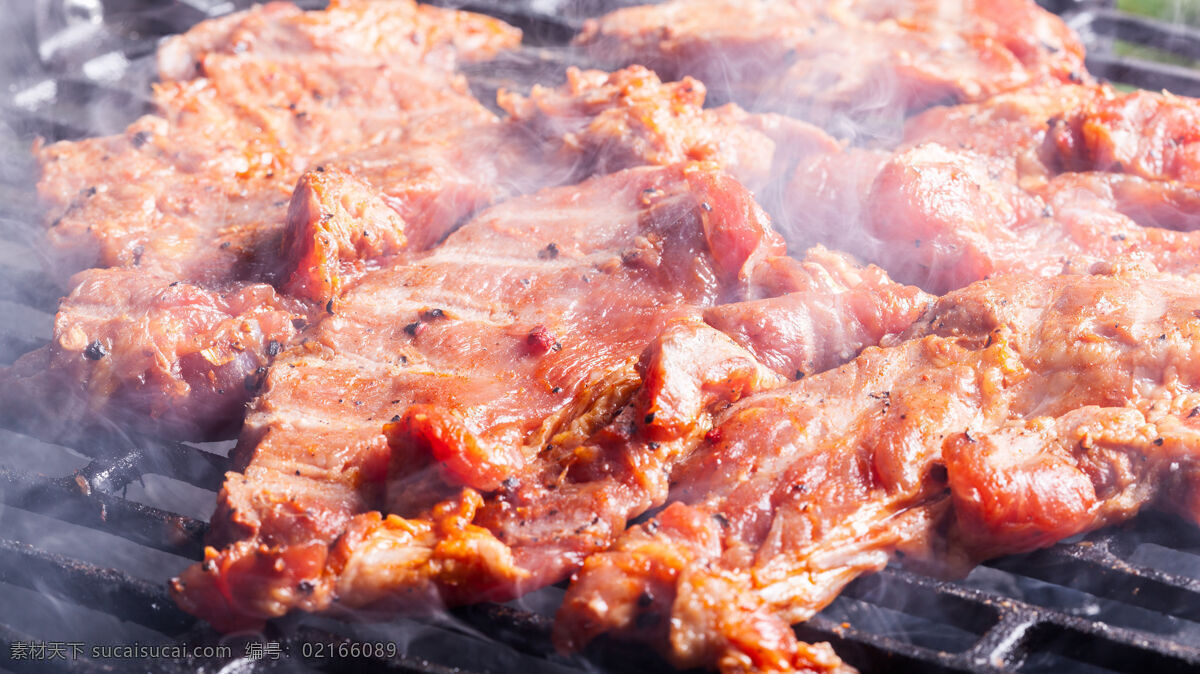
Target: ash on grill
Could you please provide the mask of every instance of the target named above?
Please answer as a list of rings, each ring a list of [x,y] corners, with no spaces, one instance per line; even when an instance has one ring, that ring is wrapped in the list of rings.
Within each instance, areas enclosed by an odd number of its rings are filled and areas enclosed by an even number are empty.
[[[125,671],[130,665],[164,671],[358,670],[364,665],[412,672],[489,671],[663,670],[663,663],[650,654],[602,642],[580,658],[562,659],[549,644],[549,622],[563,591],[552,587],[512,604],[471,606],[434,618],[359,625],[306,616],[276,622],[267,634],[220,636],[177,609],[167,598],[162,581],[201,556],[206,522],[231,443],[196,445],[157,442],[105,429],[83,429],[48,442],[11,430],[20,424],[0,411],[0,607],[0,666],[16,671]],[[829,640],[847,661],[867,672],[1118,671],[1185,672],[1200,668],[1200,531],[1168,516],[1144,515],[1133,523],[1035,553],[994,560],[960,582],[936,581],[894,568],[857,581],[827,609],[796,630],[806,640]],[[41,275],[27,145],[36,134],[52,140],[117,131],[146,108],[156,38],[250,3],[215,0],[56,0],[21,4],[0,28],[0,77],[9,91],[0,101],[0,320],[0,362],[7,363],[47,339],[60,288]],[[1088,43],[1088,67],[1096,76],[1147,88],[1200,96],[1200,71],[1120,55],[1120,42],[1148,45],[1187,59],[1200,59],[1200,31],[1120,13],[1104,2],[1059,0],[1045,3],[1065,17]],[[528,48],[469,76],[483,101],[502,86],[523,90],[530,82],[557,80],[575,57],[561,48],[584,18],[624,4],[594,0],[477,0],[460,6],[506,19],[526,30]],[[154,660],[121,659],[139,653]]]

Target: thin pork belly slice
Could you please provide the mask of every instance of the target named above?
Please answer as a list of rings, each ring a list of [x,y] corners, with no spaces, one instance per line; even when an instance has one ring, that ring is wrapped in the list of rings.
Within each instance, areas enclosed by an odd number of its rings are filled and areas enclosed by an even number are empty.
[[[333,0],[326,10],[304,12],[290,2],[263,3],[251,9],[201,23],[184,34],[167,39],[158,50],[158,67],[163,80],[190,80],[199,74],[201,59],[210,54],[242,54],[248,52],[274,59],[284,56],[317,62],[353,58],[365,54],[396,61],[450,69],[458,61],[472,61],[490,58],[500,51],[518,46],[522,37],[519,30],[495,18],[418,3],[412,0]]]
[[[1152,180],[1181,182],[1194,185],[1200,183],[1200,103],[1194,98],[1177,96],[1164,92],[1139,91],[1123,95],[1098,98],[1058,116],[1049,142],[1065,171],[1108,171],[1133,175]]]
[[[642,165],[667,165],[687,161],[713,161],[753,190],[760,190],[805,157],[836,151],[839,144],[816,127],[777,115],[752,115],[731,104],[712,111],[703,108],[705,88],[694,80],[664,83],[643,67],[633,66],[614,73],[568,69],[566,84],[554,89],[535,87],[528,98],[505,92],[499,102],[509,115],[499,124],[473,126],[450,139],[411,132],[400,141],[329,159],[302,177],[295,193],[284,237],[285,260],[282,287],[287,293],[324,303],[335,296],[342,285],[380,257],[429,248],[440,240],[471,213],[492,202],[552,185],[573,183],[590,176]]]
[[[452,137],[463,126],[494,123],[495,118],[467,93],[464,80],[446,74],[378,63],[330,64],[321,68],[299,69],[299,65],[216,55],[206,60],[206,78],[162,84],[155,95],[162,114],[140,118],[121,136],[55,143],[35,150],[43,170],[38,192],[47,206],[48,242],[63,258],[62,271],[73,272],[81,265],[136,267],[186,280],[216,282],[265,275],[272,267],[290,194],[297,178],[316,156],[345,152],[401,138],[411,126],[434,139]]]
[[[562,578],[587,554],[608,545],[631,518],[664,500],[671,467],[703,439],[717,410],[741,397],[785,382],[734,341],[702,321],[702,307],[780,287],[797,291],[848,276],[838,269],[783,272],[782,244],[746,189],[704,164],[630,170],[502,203],[477,216],[429,253],[362,276],[330,304],[332,313],[312,336],[280,357],[249,417],[238,452],[247,468],[227,480],[214,521],[213,549],[173,587],[181,606],[226,630],[254,624],[291,610],[408,609],[514,596]],[[921,305],[904,306],[913,321]]]
[[[82,267],[100,265],[70,281],[74,290],[59,310],[52,343],[5,373],[7,397],[25,408],[81,409],[91,418],[122,418],[153,434],[194,437],[238,423],[253,389],[228,385],[233,380],[261,379],[260,371],[297,331],[289,323],[303,324],[319,318],[324,309],[285,299],[261,283],[276,280],[286,212],[295,182],[314,157],[354,151],[414,134],[428,144],[458,135],[463,127],[497,123],[495,117],[469,95],[463,78],[368,46],[334,59],[312,58],[311,46],[280,41],[277,50],[214,50],[195,56],[195,79],[165,81],[154,91],[159,113],[140,118],[121,135],[34,147],[43,171],[38,190],[47,208],[48,240],[64,276]],[[257,338],[257,328],[247,328],[247,337],[230,340],[218,320],[186,320],[174,326],[164,318],[179,315],[177,282],[208,297],[198,305],[220,307],[244,291],[262,300],[253,311],[237,299],[217,312],[233,318],[263,311],[291,311],[292,317]],[[300,21],[310,33],[338,12],[305,14],[277,7],[258,11],[258,29],[269,30],[274,21]],[[247,349],[237,357],[195,362],[189,354],[224,353],[232,345]],[[434,30],[427,16],[420,31]],[[453,25],[455,14],[437,14]],[[201,23],[198,34],[213,27]]]
[[[241,418],[245,402],[262,386],[270,360],[292,340],[307,311],[301,303],[279,295],[271,285],[261,283],[193,284],[128,268],[88,269],[75,276],[76,289],[62,301],[54,326],[54,342],[19,359],[7,374],[17,384],[7,387],[0,397],[15,421],[34,432],[54,434],[60,428],[46,429],[47,420],[74,420],[100,417],[123,427],[197,438]]]
[[[930,110],[910,121],[904,142],[894,152],[860,149],[825,154],[797,168],[787,188],[784,232],[792,244],[818,242],[844,248],[884,267],[896,278],[941,293],[996,274],[1015,272],[1054,275],[1068,265],[1082,269],[1095,262],[1133,253],[1147,254],[1161,270],[1191,271],[1197,265],[1195,209],[1200,188],[1193,167],[1192,123],[1200,117],[1196,100],[1146,92],[1119,94],[1107,86],[1074,86],[1060,90],[1043,88],[1006,94],[982,103]]]
[[[946,294],[898,343],[870,349],[840,368],[742,399],[717,417],[715,427],[672,475],[672,504],[652,519],[629,530],[610,551],[591,556],[573,581],[556,624],[560,644],[575,649],[606,632],[651,643],[680,666],[715,665],[727,671],[831,669],[823,653],[796,641],[787,624],[809,618],[856,576],[877,570],[898,554],[924,568],[961,573],[981,559],[1051,544],[1061,538],[1130,518],[1143,506],[1154,505],[1195,515],[1190,487],[1198,450],[1195,385],[1200,379],[1200,362],[1191,346],[1200,330],[1200,280],[1131,267],[1047,279],[1012,274]]]
[[[836,151],[839,144],[815,126],[777,114],[752,114],[733,104],[704,109],[708,89],[703,82],[687,76],[666,83],[644,66],[636,64],[610,74],[603,71],[568,69],[566,84],[555,89],[535,85],[528,97],[502,93],[499,103],[510,116],[547,144],[559,162],[574,166],[579,175],[605,173],[637,165],[663,165],[685,161],[714,161],[755,192],[788,172],[792,164],[809,156]]]
[[[483,537],[480,564],[504,547],[491,533],[472,524],[475,494],[499,490],[542,450],[551,435],[571,429],[583,435],[607,422],[638,387],[637,357],[670,320],[694,316],[699,306],[735,297],[747,283],[747,260],[782,253],[782,244],[743,187],[703,166],[635,170],[509,201],[481,213],[436,248],[408,262],[366,274],[330,304],[331,314],[311,337],[282,356],[267,378],[267,388],[248,418],[240,451],[247,464],[244,475],[230,474],[214,521],[214,543],[226,548],[184,575],[175,589],[183,606],[225,629],[279,615],[294,607],[328,608],[342,573],[327,564],[328,546],[356,520],[365,543],[337,556],[371,553],[371,530],[400,528],[392,537],[422,529],[428,543],[450,535]],[[253,580],[253,591],[230,592],[227,588],[270,557],[310,548],[320,551],[319,565],[304,574],[306,595],[289,571]],[[441,563],[414,571],[409,581],[390,588],[385,575],[397,564],[359,565],[342,560],[348,582],[374,578],[396,598],[433,586]],[[509,555],[502,555],[488,578],[516,574]],[[289,505],[312,495],[305,481],[321,487],[312,505]],[[430,546],[398,546],[429,561]],[[709,239],[733,244],[709,250]],[[384,508],[389,517],[372,516],[363,513]],[[321,494],[332,489],[342,495],[335,499]],[[434,507],[448,498],[459,505]]]
[[[1075,112],[1091,100],[1116,95],[1110,87],[1099,85],[1059,85],[1018,89],[975,103],[934,107],[907,120],[898,146],[887,149],[878,146],[848,147],[842,152],[826,153],[801,164],[789,176],[778,225],[792,246],[802,248],[820,243],[878,260],[879,247],[893,245],[892,241],[881,240],[866,226],[873,214],[868,210],[873,185],[886,165],[907,162],[902,154],[933,143],[961,156],[957,173],[992,173],[1028,191],[1036,191],[1061,171],[1061,161],[1046,151],[1048,133],[1063,115]],[[969,205],[973,188],[964,195],[950,195],[953,200]],[[898,214],[886,214],[901,231],[906,224]],[[923,171],[919,161],[913,161],[915,174]],[[916,236],[905,242],[916,248]],[[981,222],[988,222],[987,212],[982,214]],[[943,208],[946,213],[953,214],[954,208]],[[972,172],[972,164],[982,165]]]
[[[846,256],[819,246],[809,250],[801,262],[789,264],[788,292],[778,296],[711,307],[703,312],[707,323],[729,336],[767,367],[788,378],[797,379],[830,369],[853,358],[865,347],[877,345],[885,336],[904,332],[932,301],[932,297],[915,287],[893,282],[882,269],[873,266],[863,267]]]
[[[730,0],[676,0],[662,4],[625,8],[588,22],[576,42],[605,65],[641,63],[674,80],[688,74],[705,82],[718,96],[755,109],[768,109],[837,120],[845,116],[891,125],[903,119],[905,113],[937,103],[974,101],[1036,83],[1063,83],[1086,78],[1081,44],[1061,20],[1027,0],[980,0],[964,4],[879,2],[734,2]]]

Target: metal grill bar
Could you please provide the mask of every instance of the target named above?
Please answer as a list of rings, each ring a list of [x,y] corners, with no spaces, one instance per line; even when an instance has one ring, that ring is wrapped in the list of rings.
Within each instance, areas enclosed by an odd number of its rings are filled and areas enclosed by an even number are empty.
[[[1115,534],[1100,534],[1081,544],[1056,547],[1027,554],[998,559],[990,563],[992,567],[1036,578],[1089,593],[1157,611],[1168,612],[1174,616],[1200,622],[1200,579],[1173,574],[1147,566],[1129,563],[1112,550],[1125,544]],[[1173,529],[1180,530],[1191,528],[1185,522],[1175,522]]]
[[[0,580],[40,592],[48,592],[83,606],[102,611],[170,635],[181,634],[195,624],[195,619],[181,612],[167,597],[162,588],[129,576],[117,570],[90,565],[71,558],[42,551],[29,544],[0,538]]]
[[[897,569],[889,569],[874,576],[863,578],[847,589],[846,595],[875,595],[875,601],[883,605],[904,604],[904,599],[924,594],[963,602],[957,610],[947,609],[945,603],[936,604],[943,613],[968,622],[994,621],[969,650],[955,653],[928,648],[840,624],[819,615],[797,628],[800,635],[806,639],[831,641],[843,656],[848,656],[869,671],[944,671],[997,672],[1019,667],[1033,652],[1049,649],[1075,660],[1095,664],[1115,671],[1142,672],[1147,666],[1162,672],[1193,672],[1200,666],[1200,649],[1186,646],[1168,638],[1101,623],[974,588],[940,581]],[[1060,546],[1057,550],[1076,550],[1089,547],[1084,545]]]
[[[1200,95],[1200,71],[1177,64],[1157,61],[1120,53],[1122,46],[1133,45],[1147,48],[1179,59],[1200,60],[1200,30],[1186,26],[1168,23],[1119,11],[1111,8],[1099,7],[1079,11],[1066,17],[1069,25],[1081,34],[1089,48],[1086,64],[1090,72],[1098,77],[1147,89],[1156,90],[1166,89],[1178,94],[1194,96]]]
[[[207,529],[206,523],[145,505],[97,490],[92,490],[82,474],[71,478],[48,478],[0,468],[0,491],[4,504],[110,533],[145,546],[195,559],[199,559],[203,551],[202,539]]]
[[[1088,29],[1097,35],[1121,39],[1129,42],[1153,47],[1186,59],[1200,60],[1200,30],[1186,25],[1170,23],[1147,17],[1135,15],[1109,8],[1097,8],[1086,13],[1089,18],[1087,23]]]

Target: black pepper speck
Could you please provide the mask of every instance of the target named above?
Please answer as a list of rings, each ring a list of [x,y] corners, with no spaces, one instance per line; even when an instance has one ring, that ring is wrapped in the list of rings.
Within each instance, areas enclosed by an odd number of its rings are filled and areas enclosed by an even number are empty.
[[[90,360],[96,361],[106,356],[108,352],[104,344],[97,340],[90,342],[83,352],[84,356]]]

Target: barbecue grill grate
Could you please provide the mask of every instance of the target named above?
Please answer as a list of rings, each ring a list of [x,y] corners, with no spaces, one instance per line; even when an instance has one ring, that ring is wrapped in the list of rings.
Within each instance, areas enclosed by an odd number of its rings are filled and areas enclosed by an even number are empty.
[[[513,605],[482,605],[453,610],[448,617],[355,625],[307,616],[279,621],[268,634],[222,637],[175,608],[160,581],[201,555],[206,513],[220,484],[229,444],[193,445],[132,438],[111,430],[84,429],[53,444],[35,439],[36,430],[0,431],[0,605],[29,607],[28,619],[10,609],[0,616],[0,665],[14,671],[123,671],[133,660],[87,657],[94,645],[139,643],[189,647],[188,655],[170,654],[135,666],[166,671],[358,670],[364,665],[409,672],[490,671],[576,671],[589,668],[654,671],[665,668],[654,655],[611,644],[597,645],[582,659],[557,656],[548,642],[550,616],[562,589],[554,587]],[[806,639],[832,641],[841,656],[866,671],[958,672],[1031,671],[1196,671],[1200,666],[1200,531],[1171,517],[1151,513],[1122,528],[982,566],[961,582],[938,581],[893,568],[853,583],[838,601],[797,630]],[[15,20],[0,29],[0,63],[21,65],[0,75],[10,80],[9,94],[0,104],[0,316],[0,362],[8,362],[46,338],[60,288],[39,274],[27,144],[34,135],[56,139],[115,132],[146,109],[156,38],[185,29],[200,19],[247,6],[248,0],[41,0],[17,5]],[[1130,84],[1200,96],[1200,72],[1121,55],[1114,50],[1116,40],[1148,45],[1188,58],[1200,58],[1200,32],[1123,14],[1102,3],[1062,0],[1054,5],[1089,42],[1089,68],[1099,76]],[[499,16],[527,29],[529,48],[484,72],[471,73],[474,86],[484,91],[559,76],[576,57],[562,47],[583,18],[615,4],[598,0],[475,0],[459,6]],[[376,653],[379,639],[405,639],[395,653]],[[19,428],[21,423],[0,413],[0,428]],[[81,658],[69,647],[85,645]]]

